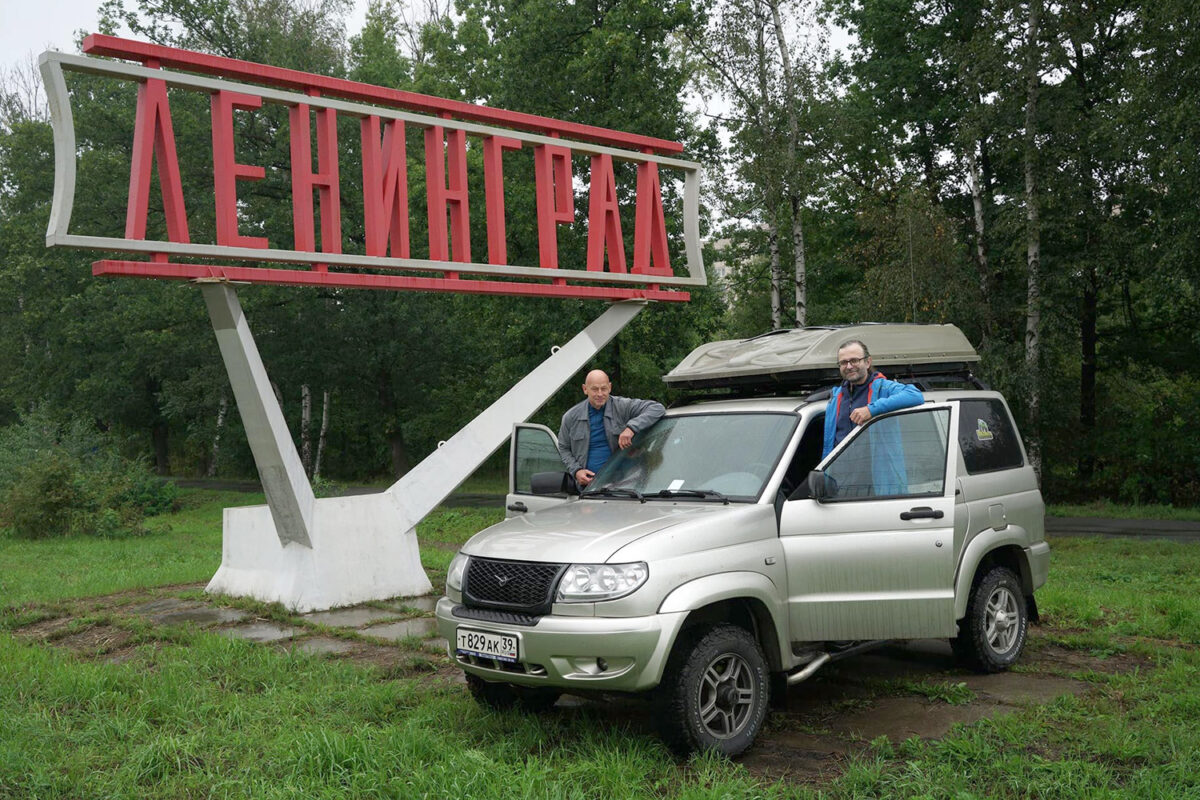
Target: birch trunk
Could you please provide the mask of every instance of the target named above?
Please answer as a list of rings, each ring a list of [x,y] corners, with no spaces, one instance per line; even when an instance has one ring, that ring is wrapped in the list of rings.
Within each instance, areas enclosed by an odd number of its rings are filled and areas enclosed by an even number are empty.
[[[330,400],[330,392],[326,389],[323,393],[322,418],[318,439],[316,455],[313,472],[314,479],[320,476],[321,465],[326,443],[329,420]]]
[[[798,98],[790,52],[784,30],[778,0],[768,0],[781,60],[785,94],[784,101],[787,111],[788,136],[786,170],[783,181],[792,211],[792,226],[795,305],[795,325],[802,328],[806,323],[807,290],[806,277],[806,258],[803,236],[803,227],[801,218],[802,198],[796,172],[798,146],[800,134],[796,105]]]
[[[33,348],[32,338],[29,335],[27,329],[22,333],[23,345],[23,353],[28,360]],[[25,309],[25,304],[23,295],[18,293],[16,298],[19,312],[19,316],[23,316]]]
[[[1037,128],[1036,117],[1038,93],[1040,81],[1040,60],[1038,40],[1042,0],[1030,0],[1026,40],[1026,91],[1024,155],[1027,249],[1027,301],[1025,339],[1025,359],[1029,381],[1028,408],[1029,452],[1031,464],[1040,477],[1042,473],[1040,430],[1040,306],[1040,231],[1036,164],[1037,156]]]
[[[985,304],[989,298],[988,275],[988,258],[985,245],[985,233],[984,200],[981,185],[978,160],[975,150],[975,143],[972,142],[968,157],[968,177],[973,205],[975,234],[976,232],[975,253],[980,277],[979,282],[982,296]]]
[[[797,196],[792,195],[791,199],[793,212],[793,249],[794,255],[795,309],[796,327],[802,327],[806,326],[807,310],[806,257],[804,246],[803,227],[801,216],[801,205]]]
[[[301,419],[300,423],[301,457],[303,468],[310,477],[313,473],[312,447],[310,429],[312,406],[311,390],[308,384],[302,384],[301,389],[302,396],[301,401]]]
[[[215,477],[217,468],[220,446],[220,441],[227,412],[228,404],[226,396],[222,395],[219,400],[218,415],[216,423],[216,430],[212,442],[210,462],[206,471],[206,477],[211,478]]]
[[[771,322],[773,330],[779,330],[782,326],[781,287],[781,268],[779,244],[778,240],[779,234],[777,221],[772,217],[768,230],[770,262],[771,310]]]
[[[987,253],[986,237],[985,202],[980,171],[979,158],[976,152],[976,143],[972,140],[968,154],[968,178],[974,212],[974,224],[976,236],[975,251],[982,310],[980,322],[982,338],[981,346],[992,337],[994,330],[991,305],[993,281]]]

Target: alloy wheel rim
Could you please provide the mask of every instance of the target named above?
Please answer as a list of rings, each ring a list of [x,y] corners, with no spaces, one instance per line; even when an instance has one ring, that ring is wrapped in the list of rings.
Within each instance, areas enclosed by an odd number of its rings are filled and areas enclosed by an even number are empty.
[[[1017,599],[1013,592],[1007,587],[998,587],[988,599],[985,614],[986,623],[985,630],[986,641],[995,653],[1004,653],[1010,650],[1017,642],[1020,632],[1020,620]]]
[[[748,662],[740,656],[732,653],[721,655],[712,661],[704,671],[699,688],[699,714],[702,725],[709,734],[716,738],[725,739],[736,735],[746,727],[753,714],[757,699],[753,671]]]

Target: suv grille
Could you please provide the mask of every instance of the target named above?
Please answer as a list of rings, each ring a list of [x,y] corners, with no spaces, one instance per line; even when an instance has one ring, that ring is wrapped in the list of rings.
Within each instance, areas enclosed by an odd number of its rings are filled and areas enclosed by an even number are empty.
[[[469,606],[499,608],[535,614],[544,614],[549,612],[553,599],[552,594],[562,573],[566,568],[565,564],[472,558],[469,563],[463,588],[465,605]]]

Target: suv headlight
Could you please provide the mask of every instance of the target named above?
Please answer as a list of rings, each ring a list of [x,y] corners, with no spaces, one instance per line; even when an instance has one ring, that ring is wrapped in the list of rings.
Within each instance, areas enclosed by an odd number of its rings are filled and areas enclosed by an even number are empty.
[[[461,593],[464,577],[469,560],[468,556],[461,552],[458,552],[451,562],[447,571],[446,588],[448,595],[452,591]]]
[[[648,577],[648,567],[644,561],[626,564],[571,564],[561,578],[556,595],[556,601],[568,603],[573,602],[594,602],[614,599],[630,594],[644,584]]]

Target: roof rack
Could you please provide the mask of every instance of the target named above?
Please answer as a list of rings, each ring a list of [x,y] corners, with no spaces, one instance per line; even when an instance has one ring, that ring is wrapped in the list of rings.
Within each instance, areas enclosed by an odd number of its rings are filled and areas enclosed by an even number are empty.
[[[925,390],[939,386],[958,385],[986,388],[971,370],[981,359],[957,326],[883,323],[868,323],[849,326],[817,326],[771,332],[747,339],[715,342],[696,348],[662,379],[673,388],[701,390],[700,397],[732,398],[810,392],[831,386],[842,380],[836,365],[838,347],[851,339],[865,343],[871,356],[873,367],[893,379],[913,383]]]

